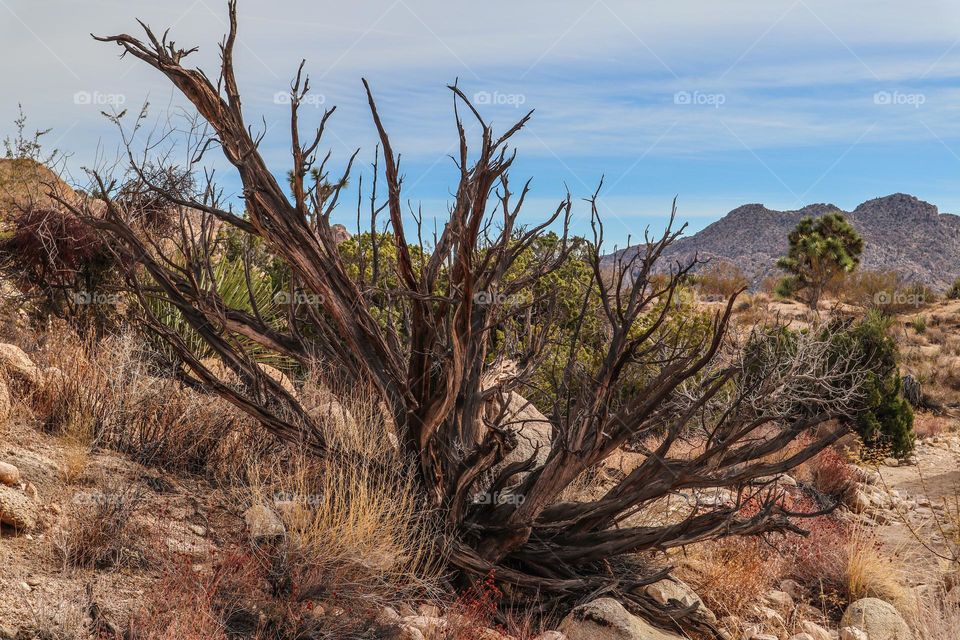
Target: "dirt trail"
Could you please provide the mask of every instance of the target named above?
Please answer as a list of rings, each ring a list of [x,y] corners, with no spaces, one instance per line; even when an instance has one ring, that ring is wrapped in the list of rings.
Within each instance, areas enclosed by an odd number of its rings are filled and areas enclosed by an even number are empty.
[[[888,550],[912,564],[919,563],[925,566],[935,566],[942,563],[938,556],[951,556],[950,546],[955,550],[960,539],[958,508],[960,510],[960,435],[954,433],[934,437],[918,443],[915,453],[915,464],[879,467],[880,484],[894,497],[892,508],[883,512],[878,519],[878,535]]]

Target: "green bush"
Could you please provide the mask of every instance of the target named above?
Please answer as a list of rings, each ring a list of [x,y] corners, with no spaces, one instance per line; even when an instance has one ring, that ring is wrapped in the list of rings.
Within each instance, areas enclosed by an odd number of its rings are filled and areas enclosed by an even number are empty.
[[[912,409],[902,394],[902,383],[898,368],[896,344],[887,333],[892,321],[878,311],[871,311],[859,323],[849,319],[835,320],[821,327],[802,331],[817,331],[828,344],[826,361],[820,365],[825,376],[829,372],[841,372],[839,378],[832,383],[840,390],[859,387],[856,403],[847,415],[847,420],[869,447],[888,447],[894,455],[903,456],[911,451],[914,442]],[[783,326],[779,326],[765,332],[748,344],[745,351],[748,359],[759,358],[755,375],[766,375],[764,360],[771,357],[800,357],[798,347],[802,333]],[[817,415],[823,408],[812,398],[797,402],[788,410],[794,420]],[[752,384],[748,375],[747,384]]]
[[[891,320],[872,310],[859,322],[837,333],[835,337],[837,359],[851,355],[868,371],[869,380],[866,385],[866,406],[857,419],[858,432],[868,446],[885,445],[890,447],[894,455],[903,456],[912,450],[914,442],[912,409],[902,394],[902,382],[897,363],[897,350],[895,342],[888,334]]]
[[[955,300],[960,299],[960,278],[957,278],[953,283],[951,287],[948,291],[946,297],[951,300]]]

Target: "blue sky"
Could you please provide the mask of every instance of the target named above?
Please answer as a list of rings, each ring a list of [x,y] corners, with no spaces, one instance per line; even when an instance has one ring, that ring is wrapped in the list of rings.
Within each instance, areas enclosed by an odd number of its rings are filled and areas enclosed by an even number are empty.
[[[450,93],[444,86],[456,78],[494,124],[504,128],[530,108],[537,109],[530,127],[515,139],[520,150],[513,181],[534,177],[526,221],[535,223],[569,187],[575,199],[587,196],[605,174],[602,209],[611,243],[642,234],[645,224],[660,227],[676,194],[680,217],[697,230],[742,203],[761,202],[772,208],[795,208],[814,202],[832,202],[847,210],[867,199],[899,191],[912,193],[948,212],[960,212],[960,84],[960,5],[945,0],[908,2],[791,0],[706,2],[701,0],[597,1],[496,0],[481,3],[393,0],[350,3],[241,0],[237,67],[249,123],[269,129],[262,150],[278,174],[289,168],[287,113],[277,94],[285,91],[301,57],[312,77],[314,106],[304,107],[304,123],[319,117],[323,107],[338,105],[326,143],[341,161],[357,146],[364,166],[372,157],[374,135],[359,78],[369,78],[396,148],[403,152],[408,198],[422,204],[428,217],[442,218],[454,183],[450,153],[455,140]],[[98,112],[114,102],[135,111],[147,99],[156,119],[183,106],[159,75],[133,59],[118,60],[116,48],[92,41],[87,33],[137,32],[136,17],[159,29],[170,26],[176,42],[202,47],[191,60],[213,74],[226,10],[219,0],[115,1],[0,0],[0,73],[4,96],[0,104],[0,133],[9,133],[20,101],[33,127],[53,128],[48,141],[73,154],[68,165],[79,182],[80,168],[115,156],[120,136]],[[576,231],[587,232],[586,217],[579,215]],[[340,221],[350,223],[355,213],[344,208]],[[236,181],[225,175],[226,189],[236,191]]]

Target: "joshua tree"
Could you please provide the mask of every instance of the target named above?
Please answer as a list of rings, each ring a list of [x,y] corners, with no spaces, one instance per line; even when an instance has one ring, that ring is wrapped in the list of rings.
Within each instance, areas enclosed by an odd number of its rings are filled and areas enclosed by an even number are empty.
[[[812,311],[816,312],[819,300],[827,284],[837,275],[851,272],[857,267],[863,248],[863,240],[841,213],[826,213],[819,218],[804,217],[790,234],[788,254],[777,261],[777,266],[790,274],[778,284],[778,293],[785,294],[800,293]]]
[[[636,569],[633,554],[666,549],[720,536],[801,530],[770,479],[818,453],[844,433],[843,423],[856,413],[865,372],[828,358],[828,342],[807,334],[785,352],[769,331],[754,332],[746,351],[728,331],[734,295],[703,333],[688,332],[685,323],[669,321],[684,278],[694,264],[678,265],[667,278],[653,277],[653,266],[680,231],[669,228],[659,239],[646,236],[645,249],[607,269],[600,266],[603,228],[596,214],[596,192],[591,196],[594,235],[587,257],[593,275],[569,329],[561,336],[571,355],[556,368],[557,394],[548,415],[554,429],[547,453],[503,465],[523,425],[511,423],[504,408],[509,391],[523,388],[542,359],[549,336],[551,300],[519,295],[564,265],[574,245],[567,232],[572,208],[569,193],[533,228],[518,223],[529,185],[515,192],[507,174],[515,157],[508,142],[528,121],[530,114],[497,135],[456,85],[451,87],[460,147],[455,159],[460,173],[446,222],[427,248],[418,223],[412,233],[403,213],[403,177],[371,88],[363,82],[380,143],[369,193],[369,229],[375,232],[384,211],[388,233],[375,233],[371,263],[351,278],[329,219],[343,195],[353,157],[334,178],[318,150],[332,109],[324,113],[313,136],[301,139],[299,104],[310,88],[301,64],[291,88],[292,198],[258,152],[259,139],[244,119],[232,61],[237,32],[235,2],[229,2],[230,29],[222,44],[219,80],[182,65],[193,49],[181,49],[144,26],[146,41],[125,34],[102,38],[160,71],[182,92],[212,129],[211,139],[198,143],[197,161],[214,141],[241,177],[246,210],[241,216],[217,204],[213,189],[200,187],[198,198],[153,181],[130,153],[133,170],[145,185],[183,211],[180,230],[163,239],[137,231],[136,211],[111,197],[106,178],[93,174],[106,203],[103,213],[86,212],[92,223],[107,233],[123,255],[131,289],[142,297],[161,296],[174,306],[241,383],[231,383],[199,360],[178,334],[148,314],[143,320],[179,354],[185,375],[228,399],[281,437],[309,444],[315,454],[349,462],[353,453],[337,448],[291,392],[259,369],[244,345],[252,343],[309,368],[319,358],[333,364],[349,382],[371,384],[404,453],[415,466],[424,500],[444,517],[457,539],[443,550],[449,563],[468,579],[493,573],[516,602],[535,594],[540,600],[573,602],[601,593],[617,595],[636,611],[665,626],[685,620],[693,610],[656,604],[637,588],[666,576],[666,569]],[[228,307],[207,274],[217,254],[217,225],[225,225],[258,242],[286,265],[294,295],[286,317],[268,321],[262,314]],[[629,442],[637,446],[644,460],[599,499],[563,501],[565,488]],[[657,524],[639,524],[634,517],[652,503],[681,492],[694,496],[723,487],[737,496],[727,505],[709,506],[694,499],[684,516]],[[586,339],[581,326],[598,314],[606,330],[597,367],[586,368],[574,355]],[[798,436],[835,418],[841,422],[785,457],[774,456]],[[562,230],[529,260],[519,261],[552,224]],[[479,148],[470,151],[463,113],[480,124]],[[520,324],[524,339],[503,340],[503,332]],[[693,616],[687,621],[705,631],[710,624]],[[390,251],[389,275],[377,256]],[[517,360],[516,368],[500,367],[505,356]]]

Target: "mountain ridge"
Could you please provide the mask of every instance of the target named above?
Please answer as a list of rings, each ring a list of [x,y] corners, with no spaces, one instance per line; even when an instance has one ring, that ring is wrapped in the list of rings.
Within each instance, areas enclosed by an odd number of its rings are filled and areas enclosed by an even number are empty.
[[[895,271],[908,280],[921,282],[936,289],[947,289],[960,274],[960,215],[941,213],[937,207],[910,194],[895,193],[865,201],[849,212],[831,203],[814,203],[795,210],[777,211],[759,203],[743,204],[694,234],[680,238],[665,250],[660,269],[664,271],[677,262],[685,263],[695,258],[729,262],[740,268],[755,287],[766,277],[783,273],[775,265],[776,259],[786,253],[789,233],[804,216],[819,216],[832,211],[843,213],[866,242],[859,269]],[[631,247],[605,257],[606,264],[611,265],[616,257],[637,248]]]

